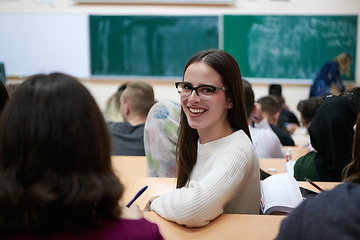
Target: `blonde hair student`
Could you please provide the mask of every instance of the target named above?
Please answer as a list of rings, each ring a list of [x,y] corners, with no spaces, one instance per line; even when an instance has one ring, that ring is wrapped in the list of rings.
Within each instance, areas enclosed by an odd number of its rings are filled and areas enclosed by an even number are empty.
[[[199,227],[204,226],[223,213],[237,213],[258,214],[260,202],[260,175],[258,159],[251,141],[245,110],[245,104],[241,73],[236,60],[228,53],[222,50],[213,49],[200,52],[191,58],[185,67],[182,82],[177,82],[176,87],[179,93],[182,107],[177,152],[178,173],[177,178],[177,189],[161,196],[151,198],[147,207],[164,218],[189,227]]]

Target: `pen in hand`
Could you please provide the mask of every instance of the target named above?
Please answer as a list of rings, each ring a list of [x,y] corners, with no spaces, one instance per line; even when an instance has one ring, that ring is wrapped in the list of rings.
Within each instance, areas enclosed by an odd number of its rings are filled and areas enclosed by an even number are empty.
[[[126,206],[126,207],[130,207],[133,202],[149,187],[147,186],[146,186],[141,189],[140,190],[133,198]]]
[[[323,189],[316,184],[314,182],[307,178],[304,178],[306,181],[316,188],[321,191],[324,191],[324,189]]]

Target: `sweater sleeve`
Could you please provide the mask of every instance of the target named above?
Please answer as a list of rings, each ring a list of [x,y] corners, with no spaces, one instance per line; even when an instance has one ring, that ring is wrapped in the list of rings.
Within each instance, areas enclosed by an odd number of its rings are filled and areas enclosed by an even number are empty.
[[[247,156],[245,148],[236,148],[232,147],[226,149],[219,154],[215,156],[214,166],[200,181],[190,180],[188,187],[184,187],[173,191],[161,196],[153,201],[151,205],[151,210],[155,211],[161,216],[167,219],[189,227],[199,227],[204,226],[224,212],[224,205],[232,199],[236,191],[241,191],[242,186],[246,184],[246,177],[253,169],[254,164],[249,164],[253,160],[253,156]]]

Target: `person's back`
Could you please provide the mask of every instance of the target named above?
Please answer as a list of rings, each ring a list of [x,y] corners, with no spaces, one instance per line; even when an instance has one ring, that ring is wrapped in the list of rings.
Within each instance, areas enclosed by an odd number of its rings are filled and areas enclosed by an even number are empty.
[[[356,105],[353,101],[341,96],[333,96],[325,99],[317,110],[309,128],[309,131],[311,143],[316,152],[310,152],[297,160],[294,166],[294,177],[300,181],[306,177],[314,181],[321,181],[334,182],[341,181],[342,177],[342,172],[344,168],[351,160],[352,144],[354,131],[353,126],[355,125],[357,114],[356,109]]]
[[[110,96],[107,101],[106,104],[105,108],[103,112],[105,119],[110,122],[121,122],[123,121],[123,117],[121,116],[120,109],[120,98],[122,94],[122,93],[126,88],[127,83],[123,83],[118,89],[117,92]]]
[[[178,139],[178,133],[180,118],[181,107],[180,104],[170,100],[161,100],[153,105],[148,114],[145,125],[144,138],[144,143],[147,160],[147,177],[176,177],[177,170],[176,155],[176,146]]]
[[[141,211],[136,205],[126,208],[118,204],[124,191],[123,186],[113,171],[111,163],[110,146],[110,137],[102,114],[95,101],[87,89],[77,80],[71,76],[59,73],[53,73],[48,75],[41,74],[32,76],[23,82],[12,95],[0,118],[0,239],[115,239],[162,239],[157,226],[144,219]],[[140,227],[144,231],[134,231]]]
[[[355,128],[355,134],[353,144],[352,160],[350,164],[345,167],[342,174],[344,183],[340,184],[330,191],[324,191],[314,198],[309,198],[304,201],[289,215],[283,220],[276,240],[285,240],[289,239],[296,240],[315,240],[324,239],[328,240],[347,239],[359,239],[360,233],[360,223],[359,219],[360,213],[360,170],[359,166],[360,160],[360,150],[359,146],[360,142],[360,119],[358,116]]]
[[[271,128],[275,133],[278,137],[283,146],[295,146],[294,140],[292,139],[290,134],[285,130],[277,126],[277,124],[281,109],[280,104],[277,98],[271,95],[260,98],[257,101],[261,106],[263,114],[266,118]]]
[[[297,109],[300,113],[300,117],[302,125],[306,127],[308,129],[314,116],[322,101],[323,100],[319,97],[310,97],[312,98],[307,98],[309,99],[299,101],[298,106],[297,104]]]
[[[295,143],[290,134],[285,130],[276,125],[270,124],[271,129],[272,129],[279,138],[283,146],[295,146]]]
[[[255,148],[257,154],[259,158],[283,158],[285,157],[280,140],[271,128],[267,121],[267,119],[262,117],[262,112],[260,104],[255,104],[255,98],[253,90],[251,84],[247,81],[243,79],[243,86],[245,97],[246,110],[246,114],[248,119],[249,129],[253,144]],[[256,127],[253,126],[253,122],[256,122]]]
[[[289,109],[285,102],[285,99],[282,94],[282,86],[279,84],[271,84],[269,87],[269,95],[273,95],[274,96],[279,100],[281,107],[281,109],[277,124],[280,128],[286,129],[288,131],[292,133],[294,132],[297,126],[299,126],[299,122],[295,114],[291,111]]]
[[[112,155],[133,156],[145,156],[145,152],[143,139],[144,131],[144,123],[134,126],[132,126],[129,122],[125,121],[123,122],[108,122],[109,131],[110,131],[113,144],[112,147]]]
[[[144,141],[144,127],[147,115],[150,109],[155,102],[153,89],[151,85],[144,82],[129,82],[126,87],[120,98],[120,111],[124,121],[122,122],[108,122],[108,125],[112,141],[112,155],[142,156],[145,156]]]
[[[360,226],[359,222],[360,210],[359,204],[360,200],[360,185],[358,184],[348,182],[341,184],[330,191],[324,191],[316,197],[307,199],[288,216],[283,221],[281,224],[280,230],[275,240],[317,240],[321,239],[328,240],[336,240],[340,239],[355,240],[359,239],[360,233]]]

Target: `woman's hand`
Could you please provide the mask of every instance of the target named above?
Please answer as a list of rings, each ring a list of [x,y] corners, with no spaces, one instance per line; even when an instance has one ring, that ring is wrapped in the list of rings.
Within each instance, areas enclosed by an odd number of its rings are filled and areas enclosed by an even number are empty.
[[[150,206],[154,199],[158,198],[160,196],[154,196],[152,197],[151,197],[143,210],[144,211],[150,211]]]
[[[128,208],[124,206],[121,206],[121,212],[122,210],[121,218],[126,219],[130,219],[135,220],[143,218],[143,213],[140,209],[138,205],[134,204],[133,204]]]

